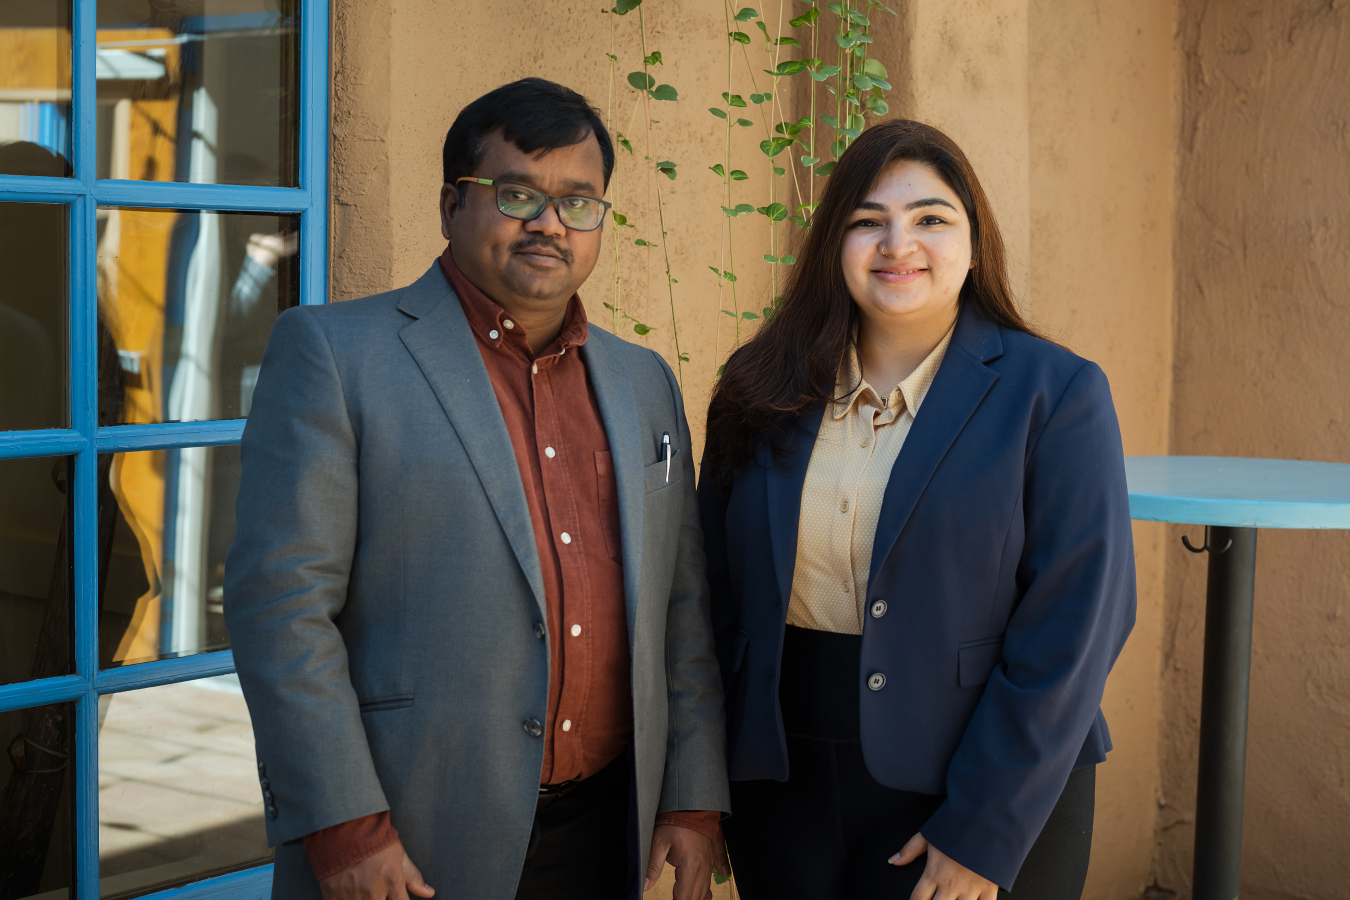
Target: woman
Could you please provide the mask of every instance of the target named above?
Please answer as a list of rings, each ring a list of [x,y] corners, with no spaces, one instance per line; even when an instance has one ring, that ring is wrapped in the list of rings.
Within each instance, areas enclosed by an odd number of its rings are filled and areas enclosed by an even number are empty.
[[[1080,896],[1090,851],[1095,769],[1111,745],[1099,707],[1106,677],[1133,624],[1135,599],[1133,556],[1121,443],[1106,378],[1097,366],[1034,334],[1012,303],[998,226],[968,160],[948,136],[919,122],[891,121],[869,128],[843,155],[825,190],[776,316],[730,358],[711,403],[699,494],[712,589],[714,622],[726,688],[733,815],[724,824],[739,888],[746,899],[975,900],[1067,900]]]

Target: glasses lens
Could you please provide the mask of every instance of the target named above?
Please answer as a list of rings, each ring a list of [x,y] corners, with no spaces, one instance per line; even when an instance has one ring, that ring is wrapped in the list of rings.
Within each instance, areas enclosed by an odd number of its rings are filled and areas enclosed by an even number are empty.
[[[603,207],[597,199],[578,196],[572,196],[560,199],[558,206],[561,219],[565,226],[571,229],[582,231],[594,230],[599,225],[603,215]]]
[[[513,184],[498,184],[497,189],[497,204],[500,211],[508,217],[528,221],[534,219],[542,212],[547,200],[547,195],[530,188]]]

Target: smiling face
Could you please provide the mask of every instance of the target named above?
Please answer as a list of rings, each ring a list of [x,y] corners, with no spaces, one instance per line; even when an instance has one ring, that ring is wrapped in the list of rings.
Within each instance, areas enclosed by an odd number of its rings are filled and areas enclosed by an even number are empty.
[[[889,165],[869,194],[849,218],[842,251],[842,268],[847,287],[862,317],[864,328],[885,332],[913,328],[925,331],[937,329],[939,338],[955,319],[959,293],[972,263],[970,220],[957,194],[928,165],[902,160]]]
[[[502,307],[526,321],[532,318],[561,317],[568,301],[593,270],[600,252],[603,227],[586,233],[567,229],[559,220],[555,206],[550,202],[539,216],[527,222],[505,216],[496,205],[495,187],[467,182],[467,201],[461,205],[456,185],[443,185],[440,202],[443,236],[451,241],[455,262],[471,282]],[[523,152],[495,131],[485,136],[483,158],[472,176],[528,186],[552,196],[604,197],[604,165],[597,140],[591,134],[575,145],[550,150],[542,154]]]

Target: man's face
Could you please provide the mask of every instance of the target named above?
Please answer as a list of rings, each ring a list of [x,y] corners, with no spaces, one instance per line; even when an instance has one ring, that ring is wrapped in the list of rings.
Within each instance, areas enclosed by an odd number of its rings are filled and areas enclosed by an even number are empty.
[[[565,228],[552,202],[533,220],[523,221],[505,216],[496,206],[495,187],[466,182],[467,198],[461,205],[456,185],[443,185],[440,202],[443,236],[451,241],[454,260],[468,279],[502,307],[517,314],[548,313],[565,304],[593,270],[599,256],[603,227],[586,233]],[[484,156],[472,176],[528,186],[551,196],[604,197],[604,171],[600,148],[593,134],[575,145],[527,155],[495,131],[484,137]]]

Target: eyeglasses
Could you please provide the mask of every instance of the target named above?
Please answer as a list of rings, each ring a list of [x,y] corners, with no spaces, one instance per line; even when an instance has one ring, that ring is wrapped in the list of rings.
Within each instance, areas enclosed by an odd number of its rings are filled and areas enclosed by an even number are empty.
[[[497,208],[506,216],[517,220],[530,221],[540,216],[551,201],[556,205],[560,222],[569,229],[579,231],[593,231],[601,225],[605,214],[612,207],[610,203],[596,198],[580,196],[553,197],[530,187],[511,183],[497,183],[490,179],[471,177],[462,177],[455,180],[456,185],[466,181],[495,187]]]

